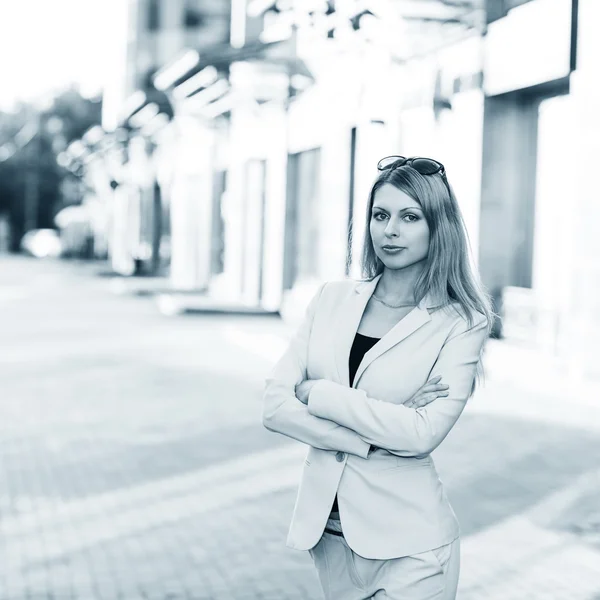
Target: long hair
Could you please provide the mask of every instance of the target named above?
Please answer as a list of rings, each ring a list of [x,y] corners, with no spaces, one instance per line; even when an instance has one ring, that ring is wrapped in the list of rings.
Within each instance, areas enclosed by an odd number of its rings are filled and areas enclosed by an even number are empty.
[[[458,203],[445,175],[423,175],[408,165],[383,170],[374,183],[369,194],[366,216],[366,224],[361,263],[363,277],[369,281],[384,271],[384,265],[375,253],[369,226],[375,194],[385,184],[390,184],[407,194],[421,206],[430,232],[429,249],[425,266],[415,286],[415,299],[418,303],[429,293],[441,301],[442,306],[459,306],[471,328],[478,312],[487,318],[489,335],[494,319],[491,298],[484,288],[477,273],[473,270],[470,260],[470,246],[468,235]]]

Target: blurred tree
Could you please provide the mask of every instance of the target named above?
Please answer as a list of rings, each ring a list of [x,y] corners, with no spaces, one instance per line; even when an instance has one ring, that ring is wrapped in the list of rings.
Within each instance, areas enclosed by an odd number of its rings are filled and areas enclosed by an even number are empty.
[[[9,113],[0,113],[0,214],[8,214],[12,232],[11,250],[17,250],[22,234],[29,229],[44,227],[54,227],[53,217],[62,207],[62,181],[70,174],[56,162],[58,154],[66,149],[69,143],[80,138],[91,127],[101,123],[101,102],[83,98],[75,88],[68,88],[44,106],[22,103]]]

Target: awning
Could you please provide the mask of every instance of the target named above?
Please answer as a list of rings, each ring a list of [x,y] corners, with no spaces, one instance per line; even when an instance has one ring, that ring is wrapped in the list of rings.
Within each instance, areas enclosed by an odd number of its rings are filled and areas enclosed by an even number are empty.
[[[260,62],[281,67],[282,71],[291,75],[299,74],[314,80],[312,74],[304,62],[297,57],[295,49],[295,40],[291,38],[287,40],[265,43],[258,41],[251,42],[239,48],[235,48],[228,44],[218,44],[199,52],[200,59],[195,67],[191,69],[183,76],[174,81],[170,87],[176,87],[207,67],[212,66],[220,73],[226,74],[230,66],[236,62]],[[175,61],[164,66],[161,70],[170,68]]]

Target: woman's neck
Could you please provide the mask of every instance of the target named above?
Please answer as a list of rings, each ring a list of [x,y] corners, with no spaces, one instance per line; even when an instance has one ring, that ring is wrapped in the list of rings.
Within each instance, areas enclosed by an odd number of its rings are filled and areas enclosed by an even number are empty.
[[[376,293],[379,298],[393,300],[397,302],[415,302],[415,290],[417,281],[423,270],[424,265],[421,262],[402,269],[394,270],[385,268],[381,277],[377,285]]]

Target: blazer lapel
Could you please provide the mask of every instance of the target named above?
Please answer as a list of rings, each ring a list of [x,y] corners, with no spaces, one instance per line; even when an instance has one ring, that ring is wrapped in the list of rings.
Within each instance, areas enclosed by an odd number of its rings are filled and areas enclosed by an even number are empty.
[[[349,386],[349,359],[351,348],[363,314],[381,276],[380,274],[370,281],[360,282],[349,296],[340,305],[336,321],[335,350],[335,361],[339,382],[344,385]],[[354,379],[353,387],[355,387],[360,377],[368,366],[377,358],[431,320],[428,308],[436,305],[435,300],[432,296],[428,295],[414,309],[403,318],[365,354],[360,364]]]
[[[398,322],[394,327],[365,354],[359,366],[354,379],[353,387],[355,387],[366,368],[375,360],[385,352],[406,338],[426,323],[430,321],[431,317],[425,305],[419,305]]]

